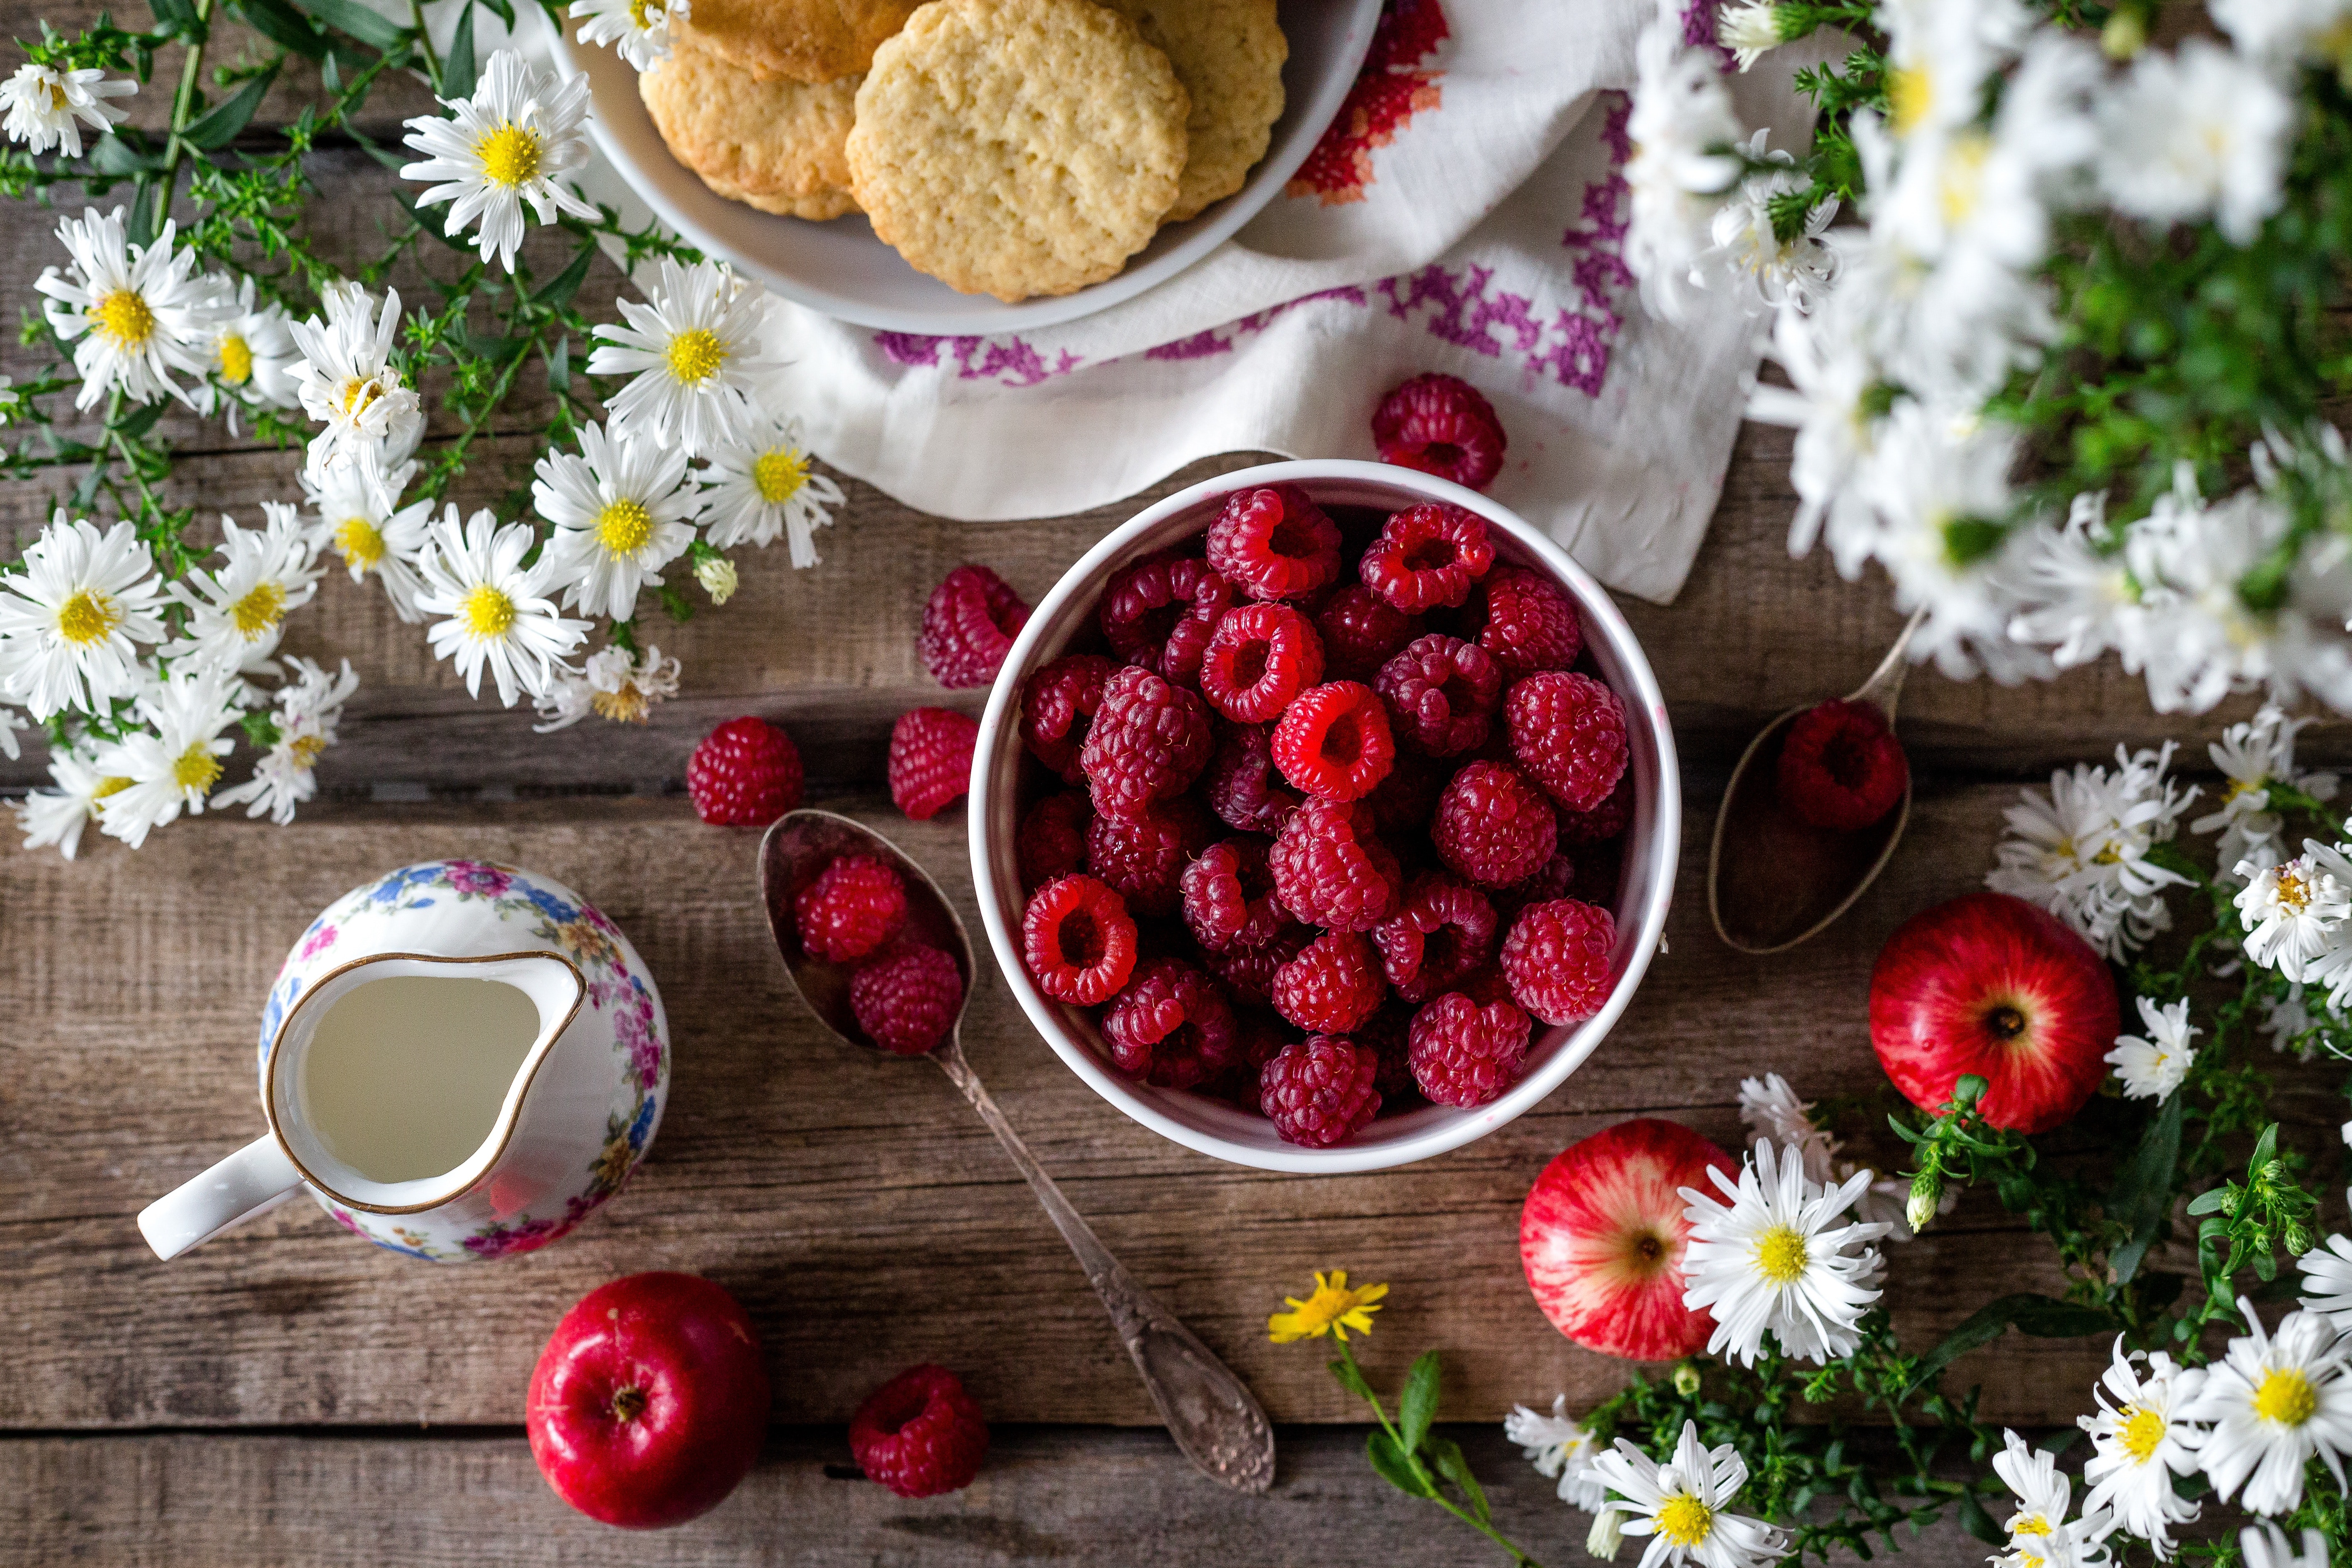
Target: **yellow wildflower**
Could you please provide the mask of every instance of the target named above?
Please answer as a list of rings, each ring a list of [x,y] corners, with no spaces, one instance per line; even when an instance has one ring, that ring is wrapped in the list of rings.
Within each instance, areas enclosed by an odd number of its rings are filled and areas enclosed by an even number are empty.
[[[1267,1322],[1272,1342],[1285,1343],[1328,1333],[1344,1342],[1349,1328],[1367,1334],[1372,1327],[1371,1315],[1381,1310],[1377,1303],[1387,1294],[1388,1285],[1377,1284],[1349,1289],[1345,1270],[1334,1269],[1328,1274],[1317,1272],[1315,1289],[1307,1300],[1286,1297],[1286,1304],[1295,1310],[1272,1314]]]

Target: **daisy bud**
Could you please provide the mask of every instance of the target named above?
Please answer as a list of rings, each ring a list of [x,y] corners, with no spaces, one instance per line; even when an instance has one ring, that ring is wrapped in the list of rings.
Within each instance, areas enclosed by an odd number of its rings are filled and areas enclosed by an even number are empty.
[[[2286,1250],[2290,1256],[2299,1258],[2312,1249],[2312,1239],[2306,1228],[2298,1222],[2290,1220],[2286,1225],[2284,1237]]]
[[[1677,1365],[1673,1373],[1673,1384],[1678,1394],[1686,1397],[1694,1396],[1699,1392],[1701,1385],[1701,1374],[1697,1367],[1686,1362]]]
[[[2147,46],[2147,36],[2145,19],[2136,10],[2122,8],[2114,12],[2100,33],[2100,47],[2109,58],[2119,61],[2128,60],[2137,56]]]
[[[701,561],[695,568],[696,580],[704,589],[714,605],[722,605],[733,595],[739,584],[739,572],[732,561],[724,556],[711,556]]]
[[[1604,1507],[1596,1515],[1588,1535],[1586,1549],[1591,1555],[1602,1561],[1613,1561],[1622,1543],[1622,1534],[1619,1525],[1617,1510],[1612,1507]]]
[[[1906,1204],[1906,1224],[1915,1235],[1923,1232],[1937,1215],[1941,1196],[1941,1179],[1932,1171],[1923,1171],[1915,1181]]]

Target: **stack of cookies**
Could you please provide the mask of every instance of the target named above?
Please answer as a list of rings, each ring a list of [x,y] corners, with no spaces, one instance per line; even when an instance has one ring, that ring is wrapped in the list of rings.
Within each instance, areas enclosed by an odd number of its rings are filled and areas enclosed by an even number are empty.
[[[1183,221],[1242,187],[1285,103],[1280,73],[1288,50],[1271,0],[694,0],[690,20],[671,24],[672,58],[640,77],[640,93],[671,152],[717,194],[772,213],[820,221],[859,210],[910,265],[960,290],[1007,300],[1069,293],[1118,274],[1163,223]]]

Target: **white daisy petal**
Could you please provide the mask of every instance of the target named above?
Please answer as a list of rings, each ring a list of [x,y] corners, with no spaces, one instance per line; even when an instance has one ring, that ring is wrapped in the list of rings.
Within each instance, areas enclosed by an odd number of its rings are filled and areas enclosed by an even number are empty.
[[[559,676],[570,672],[566,660],[585,637],[589,623],[562,617],[546,592],[553,585],[548,551],[527,571],[520,564],[536,537],[530,525],[519,522],[499,527],[492,511],[481,509],[461,524],[454,503],[432,530],[418,568],[424,589],[416,605],[425,615],[446,616],[429,627],[426,637],[437,658],[452,658],[471,695],[478,696],[484,666],[490,669],[503,704],[511,708],[521,695],[545,697]]]
[[[1871,1185],[1874,1173],[1862,1171],[1833,1189],[1806,1177],[1801,1155],[1760,1138],[1736,1182],[1717,1171],[1709,1173],[1728,1204],[1694,1189],[1682,1189],[1691,1229],[1685,1261],[1686,1307],[1707,1310],[1717,1321],[1706,1349],[1752,1365],[1769,1331],[1790,1356],[1824,1363],[1856,1348],[1859,1321],[1879,1296],[1880,1255],[1867,1245],[1893,1230],[1886,1222],[1845,1223],[1844,1215]]]
[[[588,84],[584,74],[564,81],[536,70],[511,48],[494,51],[470,100],[440,100],[450,114],[410,119],[404,143],[425,157],[401,169],[402,178],[436,183],[418,198],[419,206],[453,202],[445,232],[453,237],[478,223],[474,244],[510,273],[526,232],[525,207],[542,224],[553,223],[560,213],[593,220],[597,210],[556,182],[559,176],[583,167],[589,158],[585,132]]]
[[[658,447],[680,447],[688,457],[702,457],[728,445],[751,441],[759,423],[752,396],[762,375],[777,367],[761,346],[761,333],[770,306],[764,291],[710,261],[687,267],[667,257],[659,262],[657,281],[646,302],[617,301],[627,325],[600,325],[587,368],[593,375],[626,375],[632,378],[609,402],[610,423],[616,432],[643,437]]]

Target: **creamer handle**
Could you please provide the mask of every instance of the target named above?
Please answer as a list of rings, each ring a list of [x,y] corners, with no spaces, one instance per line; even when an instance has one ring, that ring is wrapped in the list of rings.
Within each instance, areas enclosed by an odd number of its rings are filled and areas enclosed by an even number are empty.
[[[160,1259],[170,1260],[218,1234],[272,1208],[299,1189],[303,1178],[274,1134],[265,1134],[142,1210],[136,1222],[142,1236]]]

